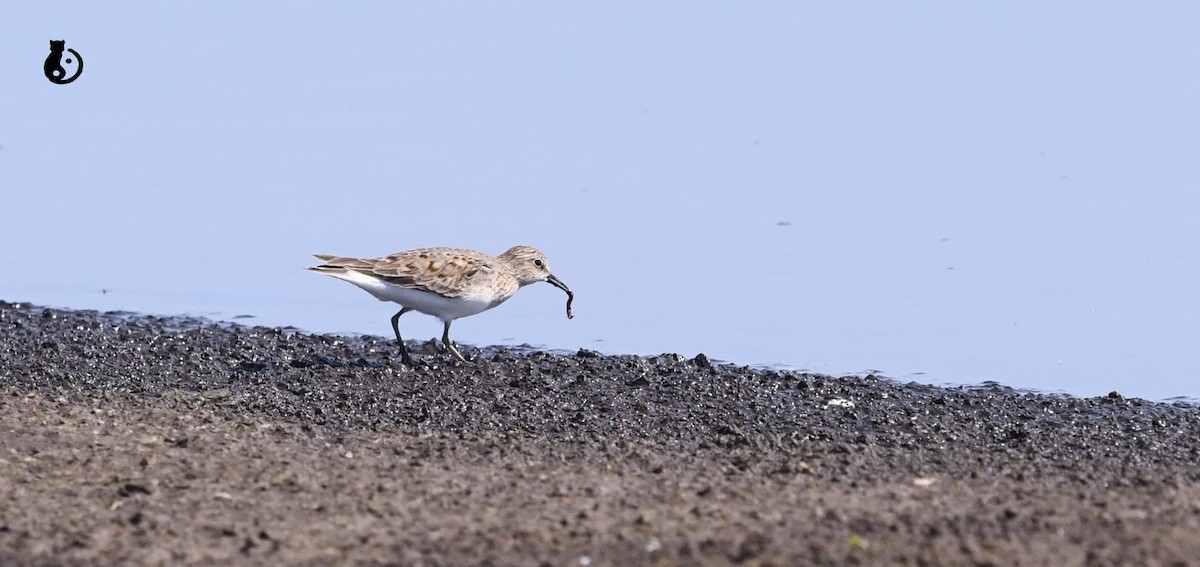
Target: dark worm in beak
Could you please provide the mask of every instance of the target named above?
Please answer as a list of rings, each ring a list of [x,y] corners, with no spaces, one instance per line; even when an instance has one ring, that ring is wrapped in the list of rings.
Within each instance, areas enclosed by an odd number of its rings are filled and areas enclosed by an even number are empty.
[[[574,298],[573,293],[563,282],[553,275],[549,275],[546,280],[549,283],[561,289],[566,293],[568,297],[566,306],[566,310],[568,319],[572,319],[573,315],[571,310],[571,306]]]

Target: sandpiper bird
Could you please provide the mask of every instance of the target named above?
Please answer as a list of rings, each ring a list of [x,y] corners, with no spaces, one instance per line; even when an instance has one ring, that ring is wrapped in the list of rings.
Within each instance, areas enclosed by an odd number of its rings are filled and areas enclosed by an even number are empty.
[[[545,281],[565,291],[568,295],[567,316],[571,317],[572,291],[550,272],[545,255],[533,247],[518,245],[495,257],[469,249],[443,247],[414,249],[378,258],[366,259],[316,254],[322,264],[308,269],[355,284],[382,301],[393,301],[402,307],[391,319],[404,364],[412,366],[413,361],[406,348],[398,328],[398,318],[405,313],[414,310],[439,318],[444,324],[443,344],[459,361],[467,362],[448,338],[452,320],[477,314],[497,306],[512,297],[520,287],[536,282]]]

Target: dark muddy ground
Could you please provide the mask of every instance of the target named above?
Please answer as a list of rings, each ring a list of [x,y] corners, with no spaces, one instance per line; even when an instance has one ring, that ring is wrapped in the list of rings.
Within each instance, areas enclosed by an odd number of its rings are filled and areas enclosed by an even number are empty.
[[[396,348],[385,339],[311,335],[190,320],[64,311],[0,302],[0,565],[219,565],[223,564],[536,565],[1191,565],[1200,563],[1200,409],[1120,397],[1079,399],[1022,393],[999,386],[951,388],[712,365],[706,358],[527,354],[487,351],[475,365],[437,364],[410,369],[399,364]]]

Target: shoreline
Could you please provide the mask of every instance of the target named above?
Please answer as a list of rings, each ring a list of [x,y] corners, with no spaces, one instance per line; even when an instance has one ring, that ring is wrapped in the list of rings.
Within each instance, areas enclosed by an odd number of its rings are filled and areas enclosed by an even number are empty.
[[[338,337],[192,319],[64,310],[0,303],[0,562],[23,564],[306,564],[325,563],[553,565],[688,564],[1190,564],[1200,550],[1200,407],[1188,402],[1152,402],[1113,394],[1092,398],[1018,391],[998,385],[948,387],[713,364],[705,357],[524,353],[487,348],[478,364],[402,367],[394,342],[378,337]]]

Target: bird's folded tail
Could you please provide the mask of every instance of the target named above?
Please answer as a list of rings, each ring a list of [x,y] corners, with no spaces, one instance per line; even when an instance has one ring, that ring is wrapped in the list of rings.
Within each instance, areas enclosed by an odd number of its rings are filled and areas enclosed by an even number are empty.
[[[333,273],[342,272],[348,270],[361,270],[369,272],[371,271],[373,264],[367,260],[356,258],[322,254],[314,254],[315,257],[323,263],[317,266],[309,267],[308,270],[324,273]]]

